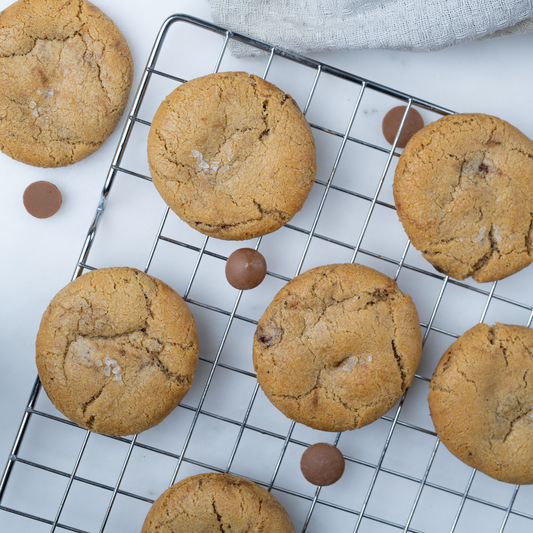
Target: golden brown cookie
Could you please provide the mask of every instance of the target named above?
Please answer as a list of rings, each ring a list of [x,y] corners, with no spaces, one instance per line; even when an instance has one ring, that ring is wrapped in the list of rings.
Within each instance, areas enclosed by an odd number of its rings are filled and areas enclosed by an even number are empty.
[[[291,219],[302,207],[314,182],[316,167],[314,141],[310,127],[294,100],[272,84],[256,76],[241,72],[225,72],[194,79],[178,87],[163,101],[154,117],[148,138],[148,159],[153,182],[164,200],[186,223],[204,234],[222,239],[243,240],[273,232]]]
[[[478,283],[499,280],[516,272],[533,262],[533,142],[513,126],[498,118],[480,114],[447,115],[422,129],[412,137],[399,159],[394,180],[394,197],[399,218],[412,243],[436,269],[459,280],[472,276]]]
[[[258,323],[253,343],[253,359],[258,381],[269,400],[288,417],[316,429],[328,431],[343,431],[361,427],[374,421],[386,413],[401,397],[413,379],[422,352],[421,331],[417,311],[410,297],[402,293],[392,279],[366,266],[355,264],[337,264],[315,268],[296,277],[278,292]]]
[[[86,157],[99,148],[116,126],[127,103],[133,76],[133,62],[127,43],[115,24],[94,5],[84,0],[69,2],[58,0],[19,0],[0,13],[0,149],[15,160],[38,167],[59,167],[74,163]]]
[[[466,464],[498,480],[515,484],[533,484],[533,388],[532,384],[533,368],[533,330],[523,326],[497,324],[493,326],[478,324],[469,330],[453,343],[442,357],[431,380],[428,401],[436,432],[449,451]]]
[[[136,434],[158,424],[175,408],[191,386],[198,359],[198,340],[194,318],[186,303],[174,290],[161,281],[135,269],[123,267],[97,269],[85,274],[71,282],[54,297],[43,315],[36,342],[36,361],[41,382],[51,401],[64,415],[77,424],[98,433],[116,436]]]
[[[218,533],[222,532],[241,533],[294,533],[295,529],[286,511],[274,496],[255,483],[233,475],[212,473],[188,477],[167,489],[154,503],[147,515],[141,533]]]

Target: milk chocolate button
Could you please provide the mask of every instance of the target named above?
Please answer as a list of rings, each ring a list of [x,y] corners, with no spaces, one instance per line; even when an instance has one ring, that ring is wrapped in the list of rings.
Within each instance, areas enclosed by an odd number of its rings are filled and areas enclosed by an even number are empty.
[[[407,106],[399,106],[390,110],[385,116],[382,123],[383,134],[386,140],[391,144],[393,144]],[[412,136],[418,131],[424,127],[424,121],[417,109],[411,108],[408,114],[397,144],[397,148],[404,148]]]
[[[55,214],[59,209],[62,203],[62,196],[58,188],[54,185],[46,181],[39,181],[33,183],[26,188],[23,195],[23,202],[26,209],[31,215],[37,218],[48,218]]]
[[[228,258],[225,271],[228,282],[234,287],[241,290],[248,290],[256,287],[262,282],[266,275],[267,267],[265,258],[261,253],[253,249],[247,248],[242,248],[233,252]]]
[[[342,477],[345,467],[345,461],[343,456],[339,449],[334,446],[327,443],[316,443],[308,448],[302,455],[300,465],[301,470],[306,480],[315,485],[322,486],[330,485],[336,482]]]

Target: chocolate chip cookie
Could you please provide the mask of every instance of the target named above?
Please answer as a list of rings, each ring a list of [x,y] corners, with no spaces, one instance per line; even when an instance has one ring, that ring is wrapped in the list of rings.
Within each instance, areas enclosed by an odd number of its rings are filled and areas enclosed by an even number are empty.
[[[533,389],[531,381],[533,374],[533,330],[523,326],[497,324],[493,326],[478,324],[469,330],[453,343],[442,357],[431,380],[428,400],[432,419],[438,436],[452,454],[468,465],[498,480],[515,484],[533,484]]]
[[[243,240],[273,232],[289,221],[302,207],[314,182],[316,167],[314,140],[310,127],[294,100],[272,84],[256,76],[241,72],[223,72],[191,80],[178,87],[161,104],[152,122],[148,142],[148,161],[154,184],[164,200],[176,214],[192,227],[204,234],[222,239]]]
[[[400,398],[411,383],[420,359],[422,347],[420,326],[417,311],[410,297],[402,293],[392,279],[366,266],[355,264],[337,264],[314,268],[294,278],[275,296],[258,323],[253,344],[253,359],[258,381],[269,400],[288,417],[313,428],[326,431],[343,431],[362,427],[384,415]]]
[[[88,1],[65,2],[60,0],[19,0],[0,13],[0,150],[15,160],[39,167],[60,167],[74,163],[88,156],[100,147],[116,126],[128,101],[133,75],[133,61],[125,39],[111,19]]]
[[[96,270],[85,274],[64,287],[52,300],[42,318],[36,341],[36,363],[43,387],[56,408],[76,424],[95,432],[115,436],[136,434],[158,424],[177,406],[191,386],[198,359],[198,340],[194,318],[186,303],[174,290],[161,281],[135,269],[123,267]]]
[[[533,260],[533,142],[513,126],[498,118],[480,114],[462,114],[448,116],[428,125],[413,136],[400,157],[394,177],[394,196],[399,219],[412,243],[436,269],[459,280],[471,277],[480,283],[502,279],[529,265]]]
[[[243,533],[294,533],[295,529],[287,513],[278,500],[263,488],[255,483],[230,474],[201,474],[186,478],[170,487],[156,500],[147,515],[141,533],[218,533],[222,532]]]

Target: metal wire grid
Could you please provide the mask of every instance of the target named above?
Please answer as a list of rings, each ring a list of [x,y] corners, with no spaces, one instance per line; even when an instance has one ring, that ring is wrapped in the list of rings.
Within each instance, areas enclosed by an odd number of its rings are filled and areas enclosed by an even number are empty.
[[[255,326],[256,320],[238,312],[244,292],[239,291],[230,310],[190,297],[201,263],[209,258],[224,262],[228,255],[211,250],[208,237],[199,245],[164,235],[170,213],[166,207],[144,266],[148,272],[162,242],[193,253],[196,257],[183,296],[192,309],[202,309],[224,318],[226,322],[213,358],[202,356],[201,361],[210,367],[196,405],[189,405],[187,396],[177,410],[191,414],[188,428],[179,450],[143,442],[136,436],[129,438],[102,437],[109,447],[114,441],[127,446],[127,452],[113,482],[97,481],[79,473],[90,439],[97,438],[88,431],[79,430],[84,436],[70,471],[25,458],[22,450],[25,436],[37,419],[43,419],[57,427],[78,427],[56,413],[37,407],[41,383],[36,380],[0,484],[0,515],[7,513],[24,519],[25,531],[59,530],[79,532],[117,530],[108,521],[119,497],[148,505],[155,500],[139,491],[127,490],[121,486],[133,453],[138,450],[163,456],[175,463],[168,484],[186,476],[188,465],[204,471],[233,472],[238,451],[242,449],[244,434],[249,432],[268,437],[279,443],[277,458],[268,479],[250,478],[274,492],[289,510],[301,532],[319,530],[313,520],[319,507],[333,513],[333,529],[337,531],[403,531],[432,533],[438,529],[436,522],[422,530],[413,526],[413,520],[422,507],[424,490],[436,490],[439,499],[454,496],[455,510],[448,532],[461,531],[461,518],[468,503],[480,504],[485,511],[496,510],[500,519],[496,531],[518,531],[516,525],[508,526],[510,518],[519,519],[524,531],[533,527],[533,514],[530,505],[526,512],[514,506],[520,493],[530,502],[533,495],[529,487],[514,487],[506,503],[491,501],[471,493],[477,471],[470,471],[463,490],[430,480],[432,469],[441,442],[433,431],[400,418],[408,393],[383,420],[388,426],[377,461],[369,461],[355,455],[345,454],[346,463],[368,468],[371,473],[361,500],[349,506],[321,497],[324,489],[318,488],[312,493],[295,490],[279,481],[282,465],[286,464],[290,446],[307,447],[317,436],[305,440],[296,435],[297,424],[291,422],[286,432],[274,431],[253,422],[251,414],[258,401],[259,387],[256,381],[242,418],[233,418],[207,409],[205,405],[217,368],[255,380],[255,373],[220,360],[233,325],[238,322]],[[316,182],[322,191],[309,229],[290,222],[284,229],[304,237],[305,242],[294,275],[302,270],[312,242],[322,241],[349,251],[352,261],[367,259],[383,262],[395,268],[395,280],[404,272],[412,272],[439,283],[440,287],[426,323],[422,323],[425,345],[430,335],[441,334],[451,341],[460,335],[433,324],[446,292],[451,287],[459,288],[465,300],[475,295],[485,299],[479,321],[484,321],[491,303],[499,301],[529,313],[528,327],[533,319],[533,307],[497,293],[497,281],[490,288],[456,281],[408,261],[410,246],[407,240],[400,259],[390,258],[361,246],[377,206],[394,211],[394,206],[380,199],[381,190],[394,158],[399,155],[396,149],[397,136],[392,148],[384,148],[351,135],[353,123],[360,110],[363,97],[369,89],[403,102],[407,107],[401,127],[412,105],[442,115],[450,111],[326,65],[283,51],[185,15],[175,15],[165,21],[155,43],[107,177],[96,213],[80,255],[73,278],[94,267],[88,261],[115,179],[118,175],[133,179],[151,181],[147,175],[121,165],[133,128],[137,125],[149,126],[150,122],[139,118],[139,111],[151,82],[156,77],[163,77],[179,84],[187,80],[156,69],[157,61],[170,28],[178,21],[223,37],[223,42],[213,70],[218,71],[233,39],[267,53],[263,77],[267,78],[274,58],[280,58],[296,63],[314,72],[303,112],[307,113],[321,76],[327,74],[360,88],[343,133],[311,121],[315,131],[340,139],[336,157],[325,181],[319,175]],[[32,473],[42,471],[64,480],[65,485],[54,518],[1,503],[9,489],[14,470],[18,466],[28,467]],[[334,183],[334,178],[345,149],[350,142],[386,154],[386,162],[376,182],[373,196]],[[319,233],[318,226],[328,196],[332,191],[359,199],[366,203],[367,211],[354,244]],[[201,416],[237,430],[225,467],[193,458],[188,453]],[[411,442],[428,435],[432,440],[431,451],[422,475],[415,476],[387,466],[386,460],[393,438],[400,428],[408,429]],[[98,528],[83,530],[62,520],[66,504],[72,496],[74,483],[94,488],[107,495],[107,504]],[[376,493],[379,475],[415,483],[417,491],[407,506],[404,521],[390,520],[386,514],[371,513],[371,498]],[[283,283],[289,280],[289,276],[269,270],[267,277]],[[431,377],[417,373],[415,382],[427,383]],[[438,508],[422,510],[439,520]],[[344,434],[333,435],[332,443],[337,445]],[[261,238],[254,243],[257,249],[261,244]]]

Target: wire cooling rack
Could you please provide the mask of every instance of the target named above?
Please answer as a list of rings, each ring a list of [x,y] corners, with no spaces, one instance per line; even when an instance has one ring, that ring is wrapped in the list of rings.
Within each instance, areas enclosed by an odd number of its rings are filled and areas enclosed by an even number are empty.
[[[0,531],[72,531],[82,533],[139,531],[151,503],[173,482],[201,472],[230,472],[253,480],[270,490],[288,510],[298,532],[484,532],[531,533],[533,526],[533,487],[503,484],[469,468],[449,454],[435,434],[427,405],[428,382],[440,357],[452,341],[478,321],[531,325],[533,292],[530,268],[502,281],[486,285],[453,280],[434,271],[408,241],[396,217],[392,195],[392,178],[399,151],[382,138],[381,121],[387,110],[397,105],[415,106],[429,122],[451,111],[328,66],[269,46],[189,16],[175,15],[166,20],[158,35],[103,188],[102,195],[73,277],[94,268],[125,265],[140,268],[170,284],[184,296],[195,316],[200,336],[200,361],[192,389],[177,409],[158,426],[132,438],[109,438],[82,430],[60,415],[35,383],[0,485]],[[198,76],[222,70],[244,70],[265,77],[297,100],[312,126],[317,148],[318,169],[316,182],[302,211],[280,231],[249,242],[227,242],[205,237],[191,229],[168,210],[151,183],[146,160],[146,142],[151,120],[162,99],[181,83]],[[351,261],[361,262],[395,278],[402,290],[413,297],[423,324],[424,352],[414,383],[397,405],[383,418],[361,429],[338,434],[315,431],[286,419],[268,401],[256,382],[250,352],[256,322],[277,291],[296,274],[318,265]],[[337,444],[347,461],[344,477],[331,487],[316,488],[305,481],[298,466],[304,448],[317,441]],[[225,261],[233,250],[245,246],[258,248],[267,259],[268,276],[258,288],[244,292],[231,288],[224,277]],[[258,55],[239,59],[228,51],[237,44]]]

